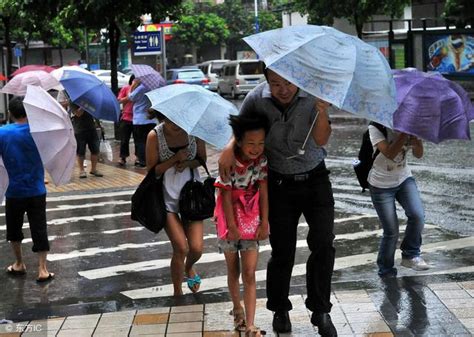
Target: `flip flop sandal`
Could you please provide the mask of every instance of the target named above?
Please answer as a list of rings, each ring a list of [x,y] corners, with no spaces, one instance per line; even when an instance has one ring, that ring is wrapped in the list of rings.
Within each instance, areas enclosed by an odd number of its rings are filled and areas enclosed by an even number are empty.
[[[13,267],[13,265],[11,265],[7,267],[6,271],[9,275],[16,276],[21,276],[26,274],[26,270],[15,270]]]
[[[234,328],[235,330],[243,332],[246,331],[246,325],[244,309],[243,308],[236,310],[232,309],[229,313],[231,315],[233,315],[234,319]]]
[[[50,281],[54,279],[55,275],[51,273],[49,273],[48,277],[42,278],[37,278],[36,281],[38,283],[44,283]]]
[[[188,277],[187,280],[187,285],[190,290],[194,293],[196,293],[199,289],[199,287],[201,283],[201,279],[199,275],[197,274],[195,274],[195,276],[191,278]],[[197,289],[196,287],[197,285]]]

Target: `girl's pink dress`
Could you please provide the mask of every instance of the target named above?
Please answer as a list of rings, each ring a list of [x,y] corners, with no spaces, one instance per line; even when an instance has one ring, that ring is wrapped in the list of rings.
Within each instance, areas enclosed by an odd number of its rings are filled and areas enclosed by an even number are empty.
[[[216,181],[215,186],[222,189],[231,190],[232,201],[235,221],[243,240],[255,240],[256,232],[260,223],[260,212],[258,183],[266,180],[267,174],[267,161],[265,157],[261,156],[255,160],[246,162],[237,159],[236,171],[232,173],[230,182],[225,183],[218,177]],[[214,213],[218,238],[225,239],[228,232],[226,219],[223,207],[222,195],[218,189],[215,212]]]

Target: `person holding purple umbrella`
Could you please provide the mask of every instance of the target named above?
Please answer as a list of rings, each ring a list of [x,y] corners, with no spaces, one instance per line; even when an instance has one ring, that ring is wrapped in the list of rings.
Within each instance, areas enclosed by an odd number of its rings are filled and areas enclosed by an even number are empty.
[[[133,134],[136,150],[136,157],[135,166],[141,168],[146,167],[146,155],[145,146],[148,133],[157,125],[157,119],[148,119],[148,110],[151,104],[145,95],[149,90],[139,79],[135,78],[132,83],[128,97],[129,101],[133,102]]]
[[[377,259],[378,273],[380,277],[395,277],[397,273],[394,260],[399,234],[399,223],[396,211],[395,200],[402,206],[407,217],[407,223],[403,240],[401,244],[402,258],[401,265],[408,268],[418,271],[426,270],[430,268],[421,256],[422,233],[424,226],[424,209],[416,182],[407,163],[407,155],[410,150],[416,158],[422,158],[424,150],[421,139],[386,128],[387,136],[374,125],[369,125],[369,134],[374,150],[378,149],[380,153],[375,159],[368,177],[369,187],[373,204],[383,228],[383,234],[380,245]]]

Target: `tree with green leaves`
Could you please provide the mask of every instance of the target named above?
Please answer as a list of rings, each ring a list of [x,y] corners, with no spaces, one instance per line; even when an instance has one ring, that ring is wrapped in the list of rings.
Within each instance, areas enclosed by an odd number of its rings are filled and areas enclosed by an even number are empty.
[[[446,0],[444,9],[443,16],[448,19],[456,18],[454,21],[457,28],[463,29],[468,25],[474,28],[474,1],[470,0]]]
[[[179,18],[173,29],[173,36],[180,42],[191,47],[191,52],[193,56],[193,61],[196,62],[196,52],[197,46],[203,47],[211,45],[219,45],[227,39],[229,35],[229,30],[224,20],[215,14],[211,13],[206,14],[192,15],[184,15]]]
[[[26,59],[29,42],[33,39],[36,39],[40,36],[38,32],[40,28],[42,20],[38,21],[35,14],[47,8],[49,9],[49,2],[45,0],[38,0],[38,3],[33,4],[33,2],[29,0],[0,0],[0,9],[1,27],[3,31],[3,36],[4,44],[6,47],[7,59],[7,63],[5,71],[7,75],[11,75],[12,55],[11,51],[12,47],[12,41],[22,42],[25,47],[25,57]],[[38,8],[35,7],[39,4]]]
[[[333,22],[334,18],[347,18],[350,23],[354,24],[359,38],[361,38],[363,25],[370,20],[373,15],[380,14],[384,14],[395,18],[400,17],[405,6],[410,4],[410,0],[341,0],[337,1],[325,0],[294,0],[292,9],[304,14],[309,14],[309,23],[331,25]]]
[[[213,10],[217,15],[224,19],[227,24],[229,31],[229,35],[226,41],[228,54],[234,57],[235,53],[238,48],[247,48],[247,47],[241,38],[255,33],[255,29],[254,25],[255,21],[254,13],[246,10],[243,6],[241,0],[234,0],[232,1],[227,1],[214,7]],[[258,12],[260,31],[264,31],[279,28],[281,27],[281,16],[274,12],[267,10],[261,10]]]
[[[146,0],[135,1],[125,0],[86,0],[82,1],[70,0],[61,0],[61,9],[64,16],[64,22],[67,27],[84,27],[89,29],[98,31],[103,28],[107,28],[111,63],[111,85],[114,92],[118,92],[117,71],[117,64],[118,50],[123,29],[124,30],[131,31],[135,30],[140,21],[140,17],[145,13],[150,13],[154,19],[158,21],[165,18],[169,12],[176,8],[181,2],[181,0],[166,0],[162,1]]]

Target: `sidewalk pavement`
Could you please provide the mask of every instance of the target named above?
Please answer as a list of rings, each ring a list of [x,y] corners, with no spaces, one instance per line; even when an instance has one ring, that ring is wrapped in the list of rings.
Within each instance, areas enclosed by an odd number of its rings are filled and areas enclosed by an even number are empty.
[[[416,296],[394,303],[390,300],[390,293],[379,305],[377,293],[370,290],[337,290],[332,293],[333,306],[331,316],[340,336],[365,336],[378,337],[401,336],[471,336],[474,331],[474,281],[461,282],[435,283],[427,285],[425,289],[417,289],[424,293],[424,301],[414,305],[411,311],[404,307],[404,302],[416,300]],[[0,337],[44,337],[48,336],[69,337],[97,336],[104,337],[146,336],[219,337],[236,337],[245,335],[233,330],[233,320],[228,311],[233,307],[231,302],[152,308],[95,314],[79,316],[53,317],[49,319],[0,325]],[[294,309],[290,312],[293,328],[292,334],[280,334],[279,336],[317,336],[317,329],[310,324],[310,312],[305,309],[303,295],[290,296]],[[271,328],[272,313],[265,308],[265,298],[258,298],[255,323],[267,332],[267,336],[278,336]],[[429,324],[423,323],[429,317]]]
[[[340,285],[335,285],[331,300],[333,305],[331,316],[340,336],[370,336],[374,337],[403,336],[471,336],[474,331],[474,281],[439,283],[430,283],[406,281],[400,278],[388,282],[385,287],[367,287],[363,289],[347,289]],[[232,307],[232,302],[215,303],[153,308],[101,313],[78,316],[53,317],[43,320],[16,322],[9,324],[0,324],[0,337],[25,336],[29,337],[66,336],[80,337],[85,336],[115,337],[128,336],[177,336],[188,337],[201,336],[205,337],[244,336],[244,333],[233,331],[233,320],[229,312]],[[48,194],[58,194],[74,192],[90,192],[109,189],[136,188],[146,173],[146,169],[139,169],[130,164],[123,168],[112,162],[107,161],[98,164],[98,169],[105,177],[95,177],[90,175],[85,179],[80,179],[77,167],[70,183],[62,186],[56,186],[51,182],[47,183]],[[289,313],[294,327],[292,334],[280,334],[280,336],[317,336],[317,330],[310,323],[310,312],[305,309],[304,295],[293,295],[291,299],[294,309]],[[268,336],[278,336],[271,330],[272,313],[265,308],[265,298],[258,298],[257,302],[256,325],[266,331]],[[217,152],[211,150],[208,154],[211,165],[211,172],[215,173]],[[117,159],[118,144],[113,144],[115,162]]]

